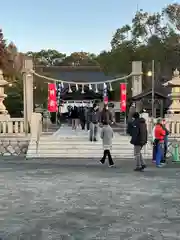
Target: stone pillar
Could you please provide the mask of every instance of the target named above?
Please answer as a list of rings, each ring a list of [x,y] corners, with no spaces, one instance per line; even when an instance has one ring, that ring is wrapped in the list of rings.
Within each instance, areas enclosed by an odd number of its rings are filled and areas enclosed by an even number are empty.
[[[24,95],[24,116],[26,132],[28,131],[28,124],[30,124],[31,118],[33,111],[33,75],[31,72],[31,71],[33,68],[33,63],[32,59],[28,58],[26,58],[24,59],[23,70],[23,77]]]
[[[133,97],[141,93],[142,93],[142,61],[133,61],[132,64],[132,73],[133,73],[136,75],[132,77],[132,97]],[[136,106],[136,111],[141,111],[141,104],[140,102],[138,103],[137,101]]]
[[[133,61],[132,64],[132,73],[136,74],[138,75],[133,76],[132,79],[132,97],[133,97],[141,93],[142,93],[142,62],[140,61]]]

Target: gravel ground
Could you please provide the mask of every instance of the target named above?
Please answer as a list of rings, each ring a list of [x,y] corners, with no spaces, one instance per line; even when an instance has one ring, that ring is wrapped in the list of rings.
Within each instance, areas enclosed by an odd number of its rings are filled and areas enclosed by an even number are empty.
[[[31,162],[6,162],[0,161],[0,237],[4,240],[56,240],[93,240],[97,239],[102,240],[148,240],[152,239],[157,240],[171,240],[180,239],[180,186],[179,182],[180,172],[180,168],[172,168],[170,164],[167,168],[157,169],[151,166],[143,173],[132,172],[133,165],[133,161],[117,161],[117,168],[109,168],[106,166],[101,166],[97,163],[88,161],[83,164],[75,164],[72,167],[72,162],[68,161],[64,164],[61,162],[41,164],[37,161]]]

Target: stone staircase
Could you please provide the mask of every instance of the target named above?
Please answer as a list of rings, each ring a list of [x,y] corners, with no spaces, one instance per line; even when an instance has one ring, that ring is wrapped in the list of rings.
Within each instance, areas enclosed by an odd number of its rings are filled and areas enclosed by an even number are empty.
[[[96,142],[90,142],[88,139],[88,133],[82,130],[72,131],[70,127],[62,127],[62,128],[50,136],[42,134],[39,141],[38,146],[35,141],[30,143],[27,153],[27,159],[32,158],[59,158],[63,159],[72,158],[80,159],[87,158],[98,158],[102,157],[103,150],[102,143],[100,139]],[[126,158],[133,158],[133,146],[129,142],[129,137],[121,135],[115,132],[114,134],[113,143],[112,155],[115,159]],[[143,154],[145,158],[151,157],[152,153],[152,149],[151,146],[145,146],[147,147],[143,150]]]

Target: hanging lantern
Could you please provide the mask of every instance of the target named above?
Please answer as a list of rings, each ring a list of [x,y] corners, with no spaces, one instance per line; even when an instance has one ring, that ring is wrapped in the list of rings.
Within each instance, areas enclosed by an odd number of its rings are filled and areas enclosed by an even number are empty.
[[[78,91],[78,84],[76,84],[76,91]]]
[[[95,87],[96,85],[95,92],[96,93],[98,93],[98,87],[96,83]]]
[[[93,85],[89,84],[89,90],[92,90],[92,86]]]
[[[72,90],[70,85],[69,83],[69,88],[68,93],[72,93]]]
[[[84,90],[84,85],[82,85],[82,89],[81,93],[84,94],[85,93]]]
[[[63,82],[61,82],[61,83],[61,87],[63,90],[64,86]]]
[[[113,91],[112,86],[111,82],[110,84],[109,82],[109,87],[110,91]]]
[[[104,89],[107,89],[107,86],[105,82],[104,85]]]

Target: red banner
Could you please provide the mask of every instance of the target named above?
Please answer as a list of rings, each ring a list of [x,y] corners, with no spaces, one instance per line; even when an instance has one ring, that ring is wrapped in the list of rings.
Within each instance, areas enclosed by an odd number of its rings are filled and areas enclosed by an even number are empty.
[[[48,85],[48,111],[51,112],[57,112],[58,110],[56,95],[56,84],[51,83],[49,84]]]
[[[121,83],[120,86],[120,111],[122,112],[126,112],[126,103],[127,99],[126,90],[126,84],[125,83]]]

